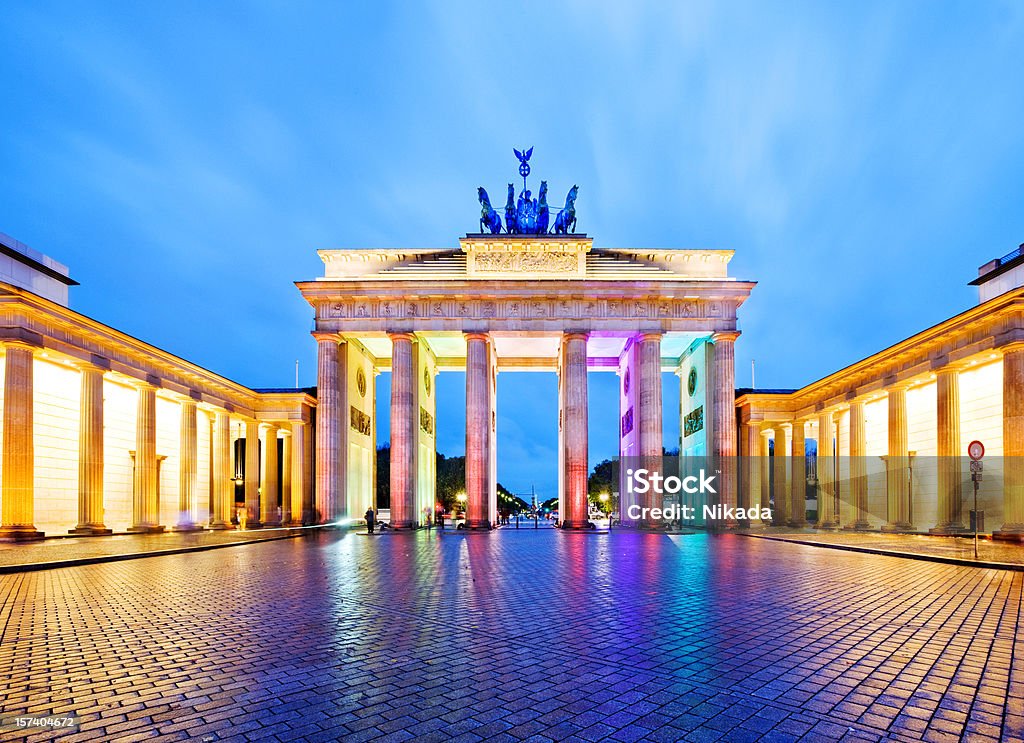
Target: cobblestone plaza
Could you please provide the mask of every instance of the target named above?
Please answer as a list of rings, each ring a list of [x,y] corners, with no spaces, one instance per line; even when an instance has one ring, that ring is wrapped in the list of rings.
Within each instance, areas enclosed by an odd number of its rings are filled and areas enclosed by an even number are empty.
[[[426,531],[369,537],[356,532],[315,532],[303,537],[193,553],[0,576],[0,672],[6,681],[4,715],[77,714],[81,726],[62,740],[491,740],[659,741],[674,740],[1019,740],[1024,732],[1019,617],[1023,573],[836,551],[736,535],[596,534],[506,529],[484,534]]]

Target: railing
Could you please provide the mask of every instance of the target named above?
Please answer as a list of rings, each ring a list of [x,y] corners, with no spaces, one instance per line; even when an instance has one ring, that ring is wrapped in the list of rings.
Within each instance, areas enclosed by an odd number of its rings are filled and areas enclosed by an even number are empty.
[[[998,261],[999,265],[1002,265],[1019,257],[1024,253],[1024,242],[1019,247],[1002,257]]]

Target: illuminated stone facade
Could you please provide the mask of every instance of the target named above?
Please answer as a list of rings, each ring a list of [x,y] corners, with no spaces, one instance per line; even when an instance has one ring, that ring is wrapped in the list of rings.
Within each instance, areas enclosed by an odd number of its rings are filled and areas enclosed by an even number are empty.
[[[620,455],[660,457],[662,444],[661,372],[679,372],[695,353],[707,360],[709,377],[701,379],[701,397],[708,425],[698,433],[702,453],[726,458],[735,453],[732,346],[737,337],[736,312],[754,285],[727,275],[731,251],[697,250],[638,250],[597,248],[583,235],[547,236],[467,235],[456,250],[321,250],[325,276],[297,285],[315,311],[319,356],[317,439],[317,518],[323,522],[360,517],[373,482],[350,474],[366,443],[352,440],[345,399],[352,389],[354,372],[339,360],[361,358],[372,372],[391,370],[391,522],[401,528],[421,525],[434,506],[435,411],[433,375],[450,370],[466,370],[466,445],[467,521],[470,528],[489,528],[497,520],[496,455],[499,438],[496,422],[496,376],[503,370],[547,371],[559,374],[559,511],[564,527],[583,528],[587,522],[587,371],[617,372],[620,377]],[[723,485],[734,500],[735,481]]]

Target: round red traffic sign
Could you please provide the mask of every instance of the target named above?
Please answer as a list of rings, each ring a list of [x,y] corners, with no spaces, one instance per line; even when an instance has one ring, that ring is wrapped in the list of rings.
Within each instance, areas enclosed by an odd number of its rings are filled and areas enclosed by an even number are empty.
[[[981,460],[984,456],[985,452],[985,448],[981,441],[975,440],[969,443],[967,450],[968,455],[972,460],[977,461]]]

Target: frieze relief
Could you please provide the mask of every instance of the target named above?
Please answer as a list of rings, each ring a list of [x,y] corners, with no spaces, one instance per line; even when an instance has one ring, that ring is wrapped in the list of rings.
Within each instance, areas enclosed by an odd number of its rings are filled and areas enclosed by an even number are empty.
[[[525,297],[505,299],[359,299],[328,301],[317,303],[317,317],[325,319],[409,319],[414,318],[473,319],[716,319],[733,317],[734,309],[730,303],[718,300],[624,298],[608,300],[600,299],[533,298]]]

